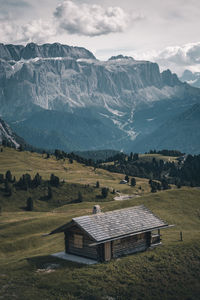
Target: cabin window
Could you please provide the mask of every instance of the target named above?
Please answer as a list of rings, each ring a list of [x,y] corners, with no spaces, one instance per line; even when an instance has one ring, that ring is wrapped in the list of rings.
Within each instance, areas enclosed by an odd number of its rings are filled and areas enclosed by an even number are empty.
[[[145,236],[143,232],[142,234],[138,234],[137,237],[138,240],[144,239]]]
[[[79,248],[83,248],[83,236],[78,234],[74,234],[74,247]]]

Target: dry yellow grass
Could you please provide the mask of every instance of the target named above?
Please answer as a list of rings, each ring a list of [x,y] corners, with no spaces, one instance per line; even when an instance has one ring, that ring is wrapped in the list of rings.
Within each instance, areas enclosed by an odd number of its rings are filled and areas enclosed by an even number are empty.
[[[48,159],[45,159],[46,155],[36,153],[32,153],[27,151],[20,152],[9,148],[4,148],[4,152],[0,152],[0,173],[5,173],[8,169],[18,179],[22,174],[29,173],[33,177],[37,172],[45,179],[49,179],[51,172],[55,175],[59,176],[59,178],[71,183],[75,183],[95,185],[98,180],[101,186],[106,186],[112,189],[118,190],[123,193],[137,194],[141,194],[145,193],[150,192],[150,188],[147,179],[140,178],[136,178],[136,187],[132,187],[128,185],[123,185],[118,183],[124,178],[124,174],[112,173],[102,169],[96,169],[80,164],[75,161],[73,164],[69,163],[68,159],[64,160],[56,160],[54,156],[52,156]],[[141,186],[141,189],[138,188]]]

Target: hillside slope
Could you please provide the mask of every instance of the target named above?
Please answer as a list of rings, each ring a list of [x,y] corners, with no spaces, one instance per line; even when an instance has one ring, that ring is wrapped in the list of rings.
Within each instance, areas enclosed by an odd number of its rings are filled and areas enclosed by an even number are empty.
[[[8,144],[13,147],[15,148],[19,148],[20,144],[25,144],[24,140],[15,134],[7,123],[0,118],[0,144],[5,143],[3,144]]]
[[[0,283],[0,292],[5,299],[12,299],[14,294],[16,299],[28,300],[45,299],[54,300],[58,298],[72,300],[105,299],[109,297],[113,299],[136,299],[155,300],[165,299],[172,300],[189,299],[194,300],[198,299],[200,290],[199,282],[200,278],[200,250],[200,240],[199,231],[200,225],[199,212],[200,190],[189,188],[178,190],[172,190],[128,201],[116,201],[100,204],[103,211],[123,208],[140,204],[144,204],[156,214],[171,224],[177,224],[172,229],[162,230],[162,246],[152,250],[112,260],[108,263],[99,264],[91,266],[82,265],[54,258],[50,254],[63,251],[64,247],[63,234],[46,237],[42,235],[71,220],[72,217],[91,214],[92,203],[85,203],[69,205],[47,212],[20,212],[2,213],[1,222],[2,227],[0,241],[0,266],[1,270]],[[183,242],[180,242],[180,230],[183,234]]]
[[[189,153],[200,154],[200,104],[196,104],[188,110],[171,119],[166,122],[151,134],[147,136],[134,146],[135,151],[145,151],[145,149],[176,149],[174,148],[181,149],[184,153]]]

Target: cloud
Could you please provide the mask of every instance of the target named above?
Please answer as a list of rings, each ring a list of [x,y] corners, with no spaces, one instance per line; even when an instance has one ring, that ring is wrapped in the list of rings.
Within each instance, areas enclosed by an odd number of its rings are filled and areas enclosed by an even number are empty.
[[[22,43],[33,42],[42,43],[47,39],[53,36],[55,36],[56,32],[56,30],[53,25],[52,27],[52,21],[34,20],[26,24],[20,25],[18,25],[13,22],[5,22],[1,23],[0,30],[1,41],[4,43]]]
[[[104,8],[99,5],[93,5],[84,3],[80,4],[69,1],[65,1],[58,5],[54,13],[54,16],[58,23],[58,27],[65,31],[71,34],[76,34],[86,36],[94,36],[105,35],[114,32],[123,32],[128,26],[132,18],[130,14],[126,13],[122,8],[118,7],[110,7]],[[138,15],[133,17],[136,20],[142,17]]]
[[[14,20],[22,18],[26,15],[29,10],[33,10],[33,6],[25,1],[19,0],[20,1],[12,0],[0,0],[0,23],[1,21],[10,20]]]
[[[156,61],[163,68],[170,68],[180,74],[186,69],[193,70],[199,70],[200,68],[200,42],[196,42],[198,43],[189,43],[182,46],[168,47],[161,51],[157,53],[158,54],[151,58]]]
[[[6,8],[10,7],[8,8],[12,7],[16,8],[17,7],[31,7],[31,4],[25,1],[21,0],[0,0],[1,9],[2,8]]]

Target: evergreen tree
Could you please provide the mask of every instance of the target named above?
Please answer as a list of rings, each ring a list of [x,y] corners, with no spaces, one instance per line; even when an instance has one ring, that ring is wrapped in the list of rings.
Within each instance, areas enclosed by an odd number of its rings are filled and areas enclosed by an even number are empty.
[[[34,187],[39,187],[37,186],[41,185],[42,181],[42,177],[38,174],[40,173],[37,173],[34,178],[32,182]]]
[[[163,178],[161,182],[162,182],[162,186],[163,190],[171,189],[170,188],[170,187],[166,178]]]
[[[127,175],[126,174],[124,179],[128,182],[129,182],[129,176]]]
[[[12,175],[10,170],[7,171],[5,177],[7,181],[8,179],[8,182],[12,182]]]
[[[24,147],[20,144],[19,148],[17,149],[21,152],[22,151],[24,151]]]
[[[153,193],[157,192],[156,186],[154,185],[152,185],[151,190],[152,194]]]
[[[5,191],[7,195],[7,196],[11,196],[12,194],[12,187],[10,182],[6,179],[5,184]]]
[[[59,177],[58,177],[53,174],[51,174],[50,181],[50,185],[53,186],[58,187],[60,182],[59,181]]]
[[[51,186],[48,186],[47,197],[49,199],[53,198],[52,197],[52,190]]]
[[[78,202],[83,202],[83,197],[81,192],[79,190],[78,195]]]
[[[0,174],[0,183],[4,183],[4,175],[2,174]]]
[[[133,158],[134,162],[135,161],[139,159],[139,157],[138,153],[134,153]]]
[[[131,186],[135,186],[136,185],[136,181],[134,177],[132,178],[131,179]]]
[[[102,195],[103,198],[107,198],[109,189],[105,187],[103,187],[101,191]]]
[[[33,201],[31,197],[30,196],[27,200],[27,211],[33,211]]]
[[[96,184],[96,188],[99,188],[100,186],[99,181],[97,181]]]

